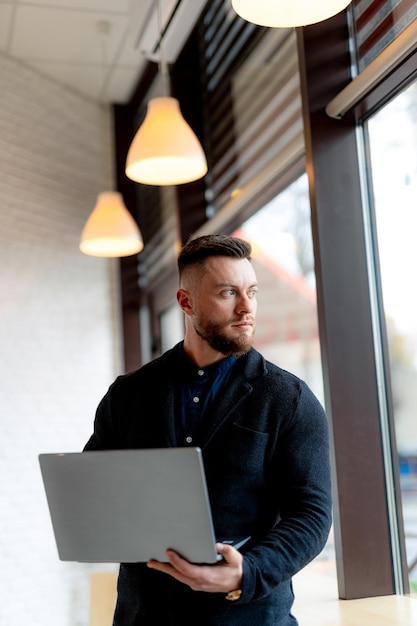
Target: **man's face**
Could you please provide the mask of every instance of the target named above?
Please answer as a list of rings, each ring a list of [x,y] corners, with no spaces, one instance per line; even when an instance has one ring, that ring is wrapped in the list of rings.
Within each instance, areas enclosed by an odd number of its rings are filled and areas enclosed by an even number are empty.
[[[257,282],[255,272],[249,260],[224,257],[212,257],[207,260],[204,270],[195,283],[191,297],[193,312],[191,316],[195,331],[215,350],[226,355],[239,355],[248,351],[253,344],[256,323],[255,318],[257,307],[256,295],[257,291]]]

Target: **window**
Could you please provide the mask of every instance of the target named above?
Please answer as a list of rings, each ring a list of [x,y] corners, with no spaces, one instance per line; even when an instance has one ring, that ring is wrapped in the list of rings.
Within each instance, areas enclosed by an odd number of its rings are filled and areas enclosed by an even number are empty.
[[[417,296],[415,286],[416,282],[417,256],[416,237],[417,225],[417,85],[415,82],[369,120],[368,125],[371,159],[373,188],[384,314],[387,331],[396,442],[399,457],[403,515],[408,567],[411,589],[417,593],[417,421],[416,417],[417,395]]]
[[[254,346],[269,360],[299,376],[309,385],[324,406],[323,384],[317,314],[314,264],[307,177],[305,173],[250,218],[233,234],[250,241],[253,249],[252,260],[259,283],[256,337]],[[307,568],[313,572],[316,583],[320,581],[321,595],[336,595],[334,588],[336,577],[334,544],[332,531],[325,549]]]
[[[260,285],[255,346],[266,358],[291,371],[306,381],[320,400],[324,402],[317,317],[314,266],[310,221],[310,212],[307,177],[303,175],[285,190],[244,223],[242,227],[242,236],[250,240],[253,246],[253,261]]]

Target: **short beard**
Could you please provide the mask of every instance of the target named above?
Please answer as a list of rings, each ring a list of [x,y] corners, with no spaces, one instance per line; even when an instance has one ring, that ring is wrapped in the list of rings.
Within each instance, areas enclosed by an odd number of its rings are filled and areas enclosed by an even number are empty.
[[[252,347],[254,339],[254,333],[250,336],[243,336],[237,339],[230,339],[220,334],[219,330],[217,325],[207,325],[203,332],[195,326],[195,330],[198,335],[207,342],[212,349],[226,356],[233,356],[238,357],[247,353]]]

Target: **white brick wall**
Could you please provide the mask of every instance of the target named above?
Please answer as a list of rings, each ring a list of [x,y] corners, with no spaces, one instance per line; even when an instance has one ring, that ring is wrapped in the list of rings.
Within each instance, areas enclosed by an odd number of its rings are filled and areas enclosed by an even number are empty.
[[[95,408],[108,385],[121,368],[118,302],[117,262],[85,256],[77,250],[81,230],[94,205],[97,193],[103,189],[103,161],[101,155],[102,120],[99,107],[0,54],[0,427],[0,624],[6,626],[86,626],[88,622],[89,573],[94,569],[115,569],[109,567],[59,562],[52,532],[37,457],[40,452],[80,451],[91,432]]]

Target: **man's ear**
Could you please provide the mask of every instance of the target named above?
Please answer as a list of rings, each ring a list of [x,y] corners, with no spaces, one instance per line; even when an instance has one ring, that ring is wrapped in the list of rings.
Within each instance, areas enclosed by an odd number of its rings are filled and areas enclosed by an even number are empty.
[[[188,290],[181,288],[177,290],[176,298],[177,296],[177,301],[180,307],[185,314],[190,315],[194,312],[193,311]]]

